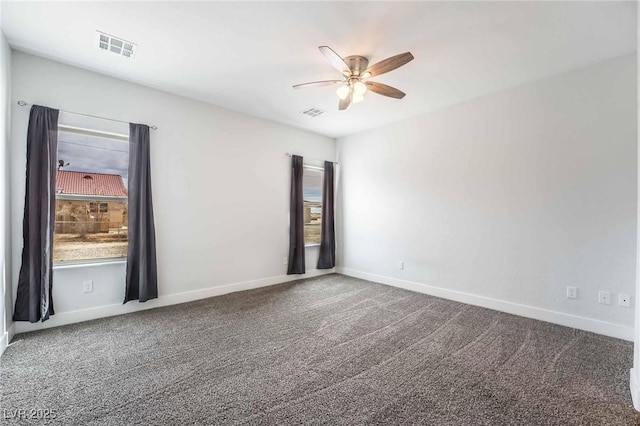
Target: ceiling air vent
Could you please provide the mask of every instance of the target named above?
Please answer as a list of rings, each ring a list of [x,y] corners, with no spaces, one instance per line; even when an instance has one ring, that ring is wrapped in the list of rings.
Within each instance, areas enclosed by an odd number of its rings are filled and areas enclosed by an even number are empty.
[[[325,113],[325,111],[319,109],[314,107],[311,107],[306,110],[302,111],[302,113],[311,117],[317,117]]]
[[[98,43],[98,48],[104,51],[108,51],[130,58],[134,55],[134,49],[136,48],[136,44],[124,40],[99,31],[97,32],[99,36]]]

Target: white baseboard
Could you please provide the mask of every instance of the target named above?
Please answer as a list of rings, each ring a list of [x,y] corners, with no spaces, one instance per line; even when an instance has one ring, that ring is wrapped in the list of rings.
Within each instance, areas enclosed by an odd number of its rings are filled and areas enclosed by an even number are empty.
[[[13,324],[16,334],[75,323],[112,316],[188,302],[236,292],[274,285],[292,281],[334,273],[334,270],[321,270],[315,269],[301,275],[283,275],[225,285],[167,295],[161,295],[156,299],[141,303],[133,301],[126,304],[119,304],[107,305],[88,309],[57,313],[44,322],[33,323],[25,322],[17,322]]]
[[[9,341],[8,332],[5,332],[1,339],[0,340],[0,356],[2,355],[8,346]]]
[[[8,329],[0,339],[0,356],[1,356],[9,345],[15,333],[15,326],[12,322]]]
[[[633,367],[630,371],[630,389],[634,408],[638,411],[640,411],[640,390],[638,381],[637,374]]]
[[[408,281],[346,268],[337,268],[336,272],[349,276],[426,294],[451,300],[487,308],[525,317],[557,324],[629,341],[634,341],[634,328],[628,326],[560,312],[535,307],[477,295],[416,282]]]

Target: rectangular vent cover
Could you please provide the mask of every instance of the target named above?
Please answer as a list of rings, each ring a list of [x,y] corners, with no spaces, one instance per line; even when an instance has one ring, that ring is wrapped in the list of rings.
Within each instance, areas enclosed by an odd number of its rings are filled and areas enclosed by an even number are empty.
[[[102,32],[98,31],[99,38],[98,41],[98,45],[99,49],[112,52],[125,57],[129,58],[133,57],[136,44],[121,39]]]
[[[325,111],[319,109],[314,107],[311,107],[306,110],[302,111],[302,113],[311,117],[317,117],[325,113]]]

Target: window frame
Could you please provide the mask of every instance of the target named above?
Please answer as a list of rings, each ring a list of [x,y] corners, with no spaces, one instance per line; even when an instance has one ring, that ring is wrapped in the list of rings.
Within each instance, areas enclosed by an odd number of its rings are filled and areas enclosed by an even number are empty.
[[[322,167],[309,164],[303,164],[303,169],[307,168],[313,170],[320,172],[321,178],[321,182],[325,181],[324,180],[324,168]],[[321,242],[310,242],[308,243],[305,238],[305,248],[310,247],[317,247],[321,245]],[[322,182],[320,186],[321,194],[320,204],[321,214],[321,220],[320,227],[322,222],[322,211],[323,191],[323,187]],[[303,174],[303,194],[304,192],[305,185],[304,182],[304,172]],[[303,205],[304,203],[304,195],[303,197]],[[303,226],[307,226],[304,223]]]
[[[91,213],[95,213],[99,214],[104,213],[109,213],[108,202],[103,202],[99,200],[93,200],[89,199],[89,212]]]
[[[64,269],[77,267],[94,266],[114,264],[122,264],[126,263],[127,255],[116,257],[102,257],[82,259],[62,260],[53,261],[52,264],[53,269]],[[97,204],[97,214],[109,214],[108,201],[122,202],[124,197],[126,209],[128,209],[128,197],[103,196],[99,195],[88,196],[71,194],[60,194],[56,191],[55,196],[55,200],[81,200]],[[95,129],[59,124],[58,127],[58,132],[64,132],[109,139],[129,145],[129,136],[124,134],[103,131]],[[100,211],[100,207],[103,203],[107,205],[107,210],[103,212]],[[53,254],[55,241],[51,241],[51,250]],[[55,234],[55,226],[58,221],[54,216],[54,236]],[[86,173],[101,173],[99,172],[89,171]],[[127,240],[127,249],[129,242],[128,237]],[[127,163],[129,159],[127,153]],[[58,154],[56,151],[56,160]]]

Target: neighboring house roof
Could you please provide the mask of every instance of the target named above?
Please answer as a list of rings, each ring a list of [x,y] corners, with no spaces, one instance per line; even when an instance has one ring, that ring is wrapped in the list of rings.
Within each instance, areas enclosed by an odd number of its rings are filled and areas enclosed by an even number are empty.
[[[127,197],[127,191],[121,175],[83,172],[79,171],[74,171],[56,170],[56,194],[76,195],[99,196],[122,197]]]

